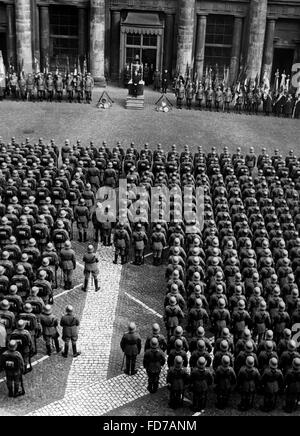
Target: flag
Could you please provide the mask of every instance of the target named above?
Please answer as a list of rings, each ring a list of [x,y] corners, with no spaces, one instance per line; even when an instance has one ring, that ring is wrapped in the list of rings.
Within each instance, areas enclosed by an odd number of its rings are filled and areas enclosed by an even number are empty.
[[[68,77],[70,73],[70,68],[69,57],[67,55],[66,71]]]
[[[83,74],[86,75],[87,73],[87,60],[85,55],[83,65]]]
[[[79,55],[77,59],[77,64],[78,74],[82,75],[80,74],[82,74],[80,62]]]
[[[5,68],[3,60],[2,52],[0,49],[0,86],[1,88],[5,88],[5,76],[6,78]]]
[[[34,61],[35,71],[36,74],[40,73],[40,67],[39,62],[37,58],[38,57],[34,57]],[[44,66],[44,70],[45,72],[45,68]]]

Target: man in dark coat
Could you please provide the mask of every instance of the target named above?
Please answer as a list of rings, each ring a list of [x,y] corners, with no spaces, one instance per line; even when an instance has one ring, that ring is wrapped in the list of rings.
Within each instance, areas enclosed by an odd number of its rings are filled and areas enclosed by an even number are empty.
[[[150,348],[145,352],[143,361],[143,365],[147,372],[148,376],[148,385],[147,389],[148,389],[150,393],[154,393],[157,391],[159,383],[159,378],[162,367],[165,364],[166,360],[164,352],[159,348],[159,342],[157,338],[153,337],[150,342]]]
[[[183,360],[181,356],[176,356],[174,361],[174,365],[169,370],[167,376],[167,381],[168,387],[170,391],[170,395],[169,406],[175,409],[178,407],[182,406],[183,402],[184,392],[188,384],[189,380],[189,376],[186,368],[183,367]]]
[[[258,387],[259,386],[260,376],[258,369],[254,367],[255,361],[253,356],[248,356],[246,359],[245,365],[241,367],[241,368],[238,374],[237,381],[237,385],[240,390],[241,396],[241,401],[239,405],[238,404],[238,409],[242,411],[246,411],[252,408],[254,403],[254,397]]]
[[[190,380],[191,388],[193,395],[193,402],[192,409],[194,412],[198,412],[206,408],[207,396],[209,387],[213,382],[213,372],[206,367],[206,360],[203,356],[199,357],[197,362],[197,366],[191,370]]]
[[[94,252],[94,247],[91,245],[89,245],[87,251],[84,256],[83,258],[84,266],[84,278],[85,276],[84,282],[83,291],[87,291],[89,277],[91,273],[94,281],[95,290],[96,292],[100,289],[98,285],[98,277],[99,271],[98,264],[99,260]]]
[[[72,279],[73,271],[75,270],[76,266],[76,259],[74,250],[72,248],[71,243],[70,241],[66,241],[63,248],[60,253],[60,266],[63,272],[64,280],[64,289],[68,290],[72,288]]]
[[[79,319],[74,315],[72,306],[68,305],[65,310],[65,315],[63,315],[60,321],[60,325],[63,329],[62,336],[64,343],[64,350],[62,356],[66,358],[68,357],[69,346],[70,340],[72,343],[73,357],[77,357],[82,353],[77,350],[77,345],[76,343],[78,339],[78,327],[80,323]]]
[[[135,368],[136,363],[137,355],[140,354],[141,348],[141,339],[140,335],[136,331],[136,326],[134,322],[130,322],[128,327],[128,331],[123,336],[120,343],[121,348],[124,353],[126,361],[126,365],[125,374],[132,375],[136,374],[137,370]]]
[[[0,357],[0,369],[5,371],[7,385],[9,394],[7,395],[10,397],[17,397],[26,393],[23,386],[22,376],[24,372],[25,368],[24,361],[21,354],[17,350],[17,343],[15,340],[11,340],[8,344],[8,350],[3,353]],[[20,383],[23,390],[19,391],[20,385]]]

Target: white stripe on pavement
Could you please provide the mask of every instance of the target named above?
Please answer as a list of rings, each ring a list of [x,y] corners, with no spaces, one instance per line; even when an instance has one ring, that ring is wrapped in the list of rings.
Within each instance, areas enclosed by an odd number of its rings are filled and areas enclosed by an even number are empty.
[[[145,308],[147,310],[155,315],[160,318],[163,318],[163,316],[145,304],[141,301],[126,292],[125,291],[125,295],[129,298],[136,302],[138,304]]]
[[[42,362],[43,361],[44,361],[50,357],[51,356],[46,355],[44,356],[39,359],[32,362],[32,367]],[[5,377],[1,379],[0,378],[0,383],[4,382],[6,379],[6,377]]]

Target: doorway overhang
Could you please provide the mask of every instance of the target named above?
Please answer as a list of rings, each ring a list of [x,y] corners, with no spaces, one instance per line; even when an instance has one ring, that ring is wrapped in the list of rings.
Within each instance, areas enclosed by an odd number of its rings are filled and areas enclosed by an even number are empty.
[[[162,35],[164,26],[162,21],[160,19],[158,13],[148,13],[128,12],[126,19],[121,23],[121,31],[124,33],[134,33],[141,34]]]

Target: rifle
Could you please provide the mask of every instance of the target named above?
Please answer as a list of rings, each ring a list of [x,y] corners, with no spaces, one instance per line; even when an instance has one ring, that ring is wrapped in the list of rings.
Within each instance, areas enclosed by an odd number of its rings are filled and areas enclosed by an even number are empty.
[[[123,353],[123,358],[121,367],[121,371],[123,371],[125,359],[125,353]]]

